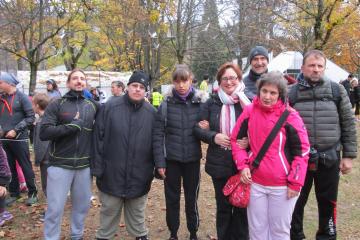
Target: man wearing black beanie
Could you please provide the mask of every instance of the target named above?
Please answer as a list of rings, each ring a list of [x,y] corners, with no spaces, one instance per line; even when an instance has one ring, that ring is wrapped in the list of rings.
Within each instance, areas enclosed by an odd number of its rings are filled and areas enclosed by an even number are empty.
[[[253,48],[252,48],[249,54],[248,60],[251,66],[251,68],[248,75],[243,79],[245,86],[246,86],[245,91],[246,96],[251,100],[255,97],[257,92],[256,83],[262,74],[267,72],[268,71],[268,67],[269,59],[268,50],[262,46],[257,46]]]

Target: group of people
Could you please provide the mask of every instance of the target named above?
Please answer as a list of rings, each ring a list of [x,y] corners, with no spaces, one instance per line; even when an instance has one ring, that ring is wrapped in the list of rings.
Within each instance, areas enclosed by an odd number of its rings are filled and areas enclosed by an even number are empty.
[[[34,120],[34,111],[41,116],[35,128],[34,150],[36,162],[43,166],[42,177],[47,172],[45,191],[48,205],[45,216],[44,239],[60,239],[62,218],[69,191],[72,204],[71,223],[71,239],[83,239],[84,221],[90,207],[92,176],[95,177],[101,203],[99,228],[96,233],[96,239],[114,239],[122,213],[127,231],[138,240],[149,239],[145,219],[147,197],[154,176],[163,180],[166,206],[166,220],[170,240],[177,240],[180,223],[180,206],[181,186],[184,190],[186,222],[190,240],[196,240],[200,222],[197,200],[199,193],[200,179],[201,141],[208,144],[205,166],[205,170],[211,177],[214,188],[216,204],[216,230],[218,240],[229,240],[304,239],[303,223],[304,209],[310,191],[314,181],[319,213],[319,226],[315,239],[336,239],[336,210],[339,173],[347,174],[351,171],[352,161],[357,155],[356,128],[350,101],[343,86],[329,81],[324,75],[326,57],[321,51],[311,50],[304,55],[301,73],[296,83],[289,88],[289,81],[279,72],[268,72],[268,52],[264,47],[258,46],[250,50],[249,59],[251,70],[245,78],[237,64],[228,62],[219,67],[216,79],[220,89],[214,94],[210,95],[205,91],[193,87],[194,76],[188,65],[178,64],[172,74],[172,86],[157,109],[144,99],[149,86],[149,76],[141,71],[135,71],[128,81],[126,93],[118,97],[112,97],[104,105],[84,96],[87,75],[81,70],[76,68],[68,75],[67,84],[69,91],[63,96],[49,102],[44,96],[35,95],[32,105],[22,92],[16,91],[15,77],[4,72],[0,76],[0,89],[3,93],[0,104],[1,112],[0,123],[4,130],[3,144],[13,176],[9,188],[10,196],[16,199],[19,195],[14,159],[20,159],[19,163],[28,170],[24,172],[29,182],[29,204],[36,196],[37,190],[28,153],[26,129]],[[239,208],[231,205],[222,192],[228,179],[236,174],[244,184],[251,184],[249,204],[247,208]],[[2,210],[1,202],[5,195],[6,189],[0,186],[0,215]],[[0,172],[0,185],[6,185],[1,179],[9,180],[9,174]]]

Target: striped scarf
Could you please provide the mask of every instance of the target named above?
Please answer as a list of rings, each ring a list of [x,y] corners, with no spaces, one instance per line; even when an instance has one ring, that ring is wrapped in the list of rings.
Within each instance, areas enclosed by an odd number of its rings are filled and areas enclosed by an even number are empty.
[[[236,118],[234,104],[239,103],[240,103],[241,107],[243,108],[247,105],[251,103],[244,93],[245,86],[243,82],[240,82],[238,86],[231,95],[226,94],[220,87],[218,94],[218,95],[220,99],[223,104],[221,111],[220,122],[220,132],[230,137],[234,126],[236,122]]]

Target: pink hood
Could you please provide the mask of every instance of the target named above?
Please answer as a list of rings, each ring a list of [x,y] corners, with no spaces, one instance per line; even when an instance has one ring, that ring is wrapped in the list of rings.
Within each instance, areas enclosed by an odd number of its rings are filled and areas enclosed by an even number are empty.
[[[261,162],[259,168],[254,170],[252,174],[252,178],[253,182],[266,186],[287,186],[296,191],[299,191],[303,185],[307,169],[307,164],[310,145],[309,144],[307,132],[304,124],[300,116],[296,111],[279,100],[275,105],[268,107],[261,104],[260,100],[256,97],[252,103],[246,107],[237,121],[232,133],[231,140],[233,157],[239,171],[240,170],[250,167],[264,142],[286,107],[290,112],[290,114],[272,143]],[[237,146],[236,141],[240,130],[247,127],[250,149],[251,151],[247,152]],[[288,159],[292,160],[290,165]]]

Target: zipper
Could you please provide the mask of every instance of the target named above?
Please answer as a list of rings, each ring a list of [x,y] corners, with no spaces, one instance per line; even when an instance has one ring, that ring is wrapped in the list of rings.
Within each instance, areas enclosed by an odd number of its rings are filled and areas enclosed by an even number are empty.
[[[316,125],[315,122],[315,118],[316,110],[317,100],[315,96],[315,87],[312,87],[312,90],[314,99],[313,114],[313,121],[314,137],[314,145],[315,149],[317,145],[316,143],[317,137]]]
[[[75,168],[76,166],[76,158],[78,157],[78,153],[79,139],[79,134],[81,134],[81,129],[80,131],[77,135],[76,133],[76,144],[75,157],[73,162],[74,166]],[[80,115],[78,103],[79,99],[78,95],[76,101],[76,110],[77,110],[76,114],[79,113]]]

